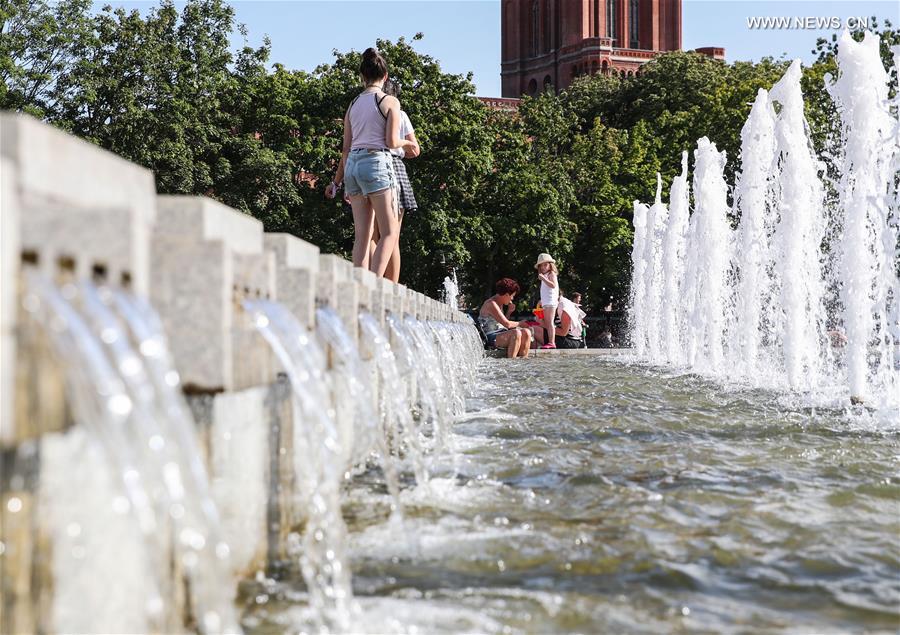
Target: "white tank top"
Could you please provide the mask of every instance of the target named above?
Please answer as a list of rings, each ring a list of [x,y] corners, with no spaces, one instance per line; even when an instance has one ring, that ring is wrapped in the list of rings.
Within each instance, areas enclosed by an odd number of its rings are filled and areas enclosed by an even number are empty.
[[[541,281],[540,292],[542,306],[554,306],[558,304],[559,298],[559,287],[550,287],[545,282]]]
[[[351,149],[363,148],[368,149],[386,149],[385,134],[387,118],[380,110],[379,105],[386,96],[377,91],[368,93],[364,92],[359,95],[350,106],[349,117],[352,133]]]

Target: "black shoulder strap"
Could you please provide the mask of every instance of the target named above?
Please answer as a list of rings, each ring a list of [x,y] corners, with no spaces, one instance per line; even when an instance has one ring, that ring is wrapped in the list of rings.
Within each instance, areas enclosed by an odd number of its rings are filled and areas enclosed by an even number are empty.
[[[385,120],[387,120],[387,116],[383,111],[381,108],[381,104],[388,95],[384,94],[379,100],[377,96],[375,98],[376,103],[376,107],[377,107],[379,112]]]

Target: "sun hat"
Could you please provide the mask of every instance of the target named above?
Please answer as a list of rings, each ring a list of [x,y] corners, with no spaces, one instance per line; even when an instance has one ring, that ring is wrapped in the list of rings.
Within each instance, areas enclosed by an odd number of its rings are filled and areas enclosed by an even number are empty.
[[[537,261],[535,265],[535,269],[544,263],[551,263],[555,264],[555,260],[547,253],[541,253],[538,257]]]

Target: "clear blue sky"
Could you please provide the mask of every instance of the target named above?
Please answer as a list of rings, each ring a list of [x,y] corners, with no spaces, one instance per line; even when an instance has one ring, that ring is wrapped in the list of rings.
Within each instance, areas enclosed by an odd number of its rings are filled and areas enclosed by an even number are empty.
[[[478,95],[500,96],[500,0],[358,0],[354,1],[290,0],[237,0],[230,3],[235,8],[237,21],[247,25],[251,45],[258,45],[266,34],[272,41],[272,59],[290,68],[309,70],[332,59],[332,50],[363,49],[379,37],[393,39],[422,32],[426,38],[416,44],[417,49],[438,59],[446,71],[457,73],[473,72]],[[767,56],[809,59],[817,37],[835,32],[830,29],[750,29],[747,18],[780,16],[847,19],[852,16],[874,16],[890,19],[895,26],[900,24],[900,2],[896,0],[683,0],[683,48],[690,49],[706,46],[724,46],[728,60],[755,60]],[[98,8],[104,4],[145,10],[157,4],[150,1],[136,2],[108,1],[95,3]]]

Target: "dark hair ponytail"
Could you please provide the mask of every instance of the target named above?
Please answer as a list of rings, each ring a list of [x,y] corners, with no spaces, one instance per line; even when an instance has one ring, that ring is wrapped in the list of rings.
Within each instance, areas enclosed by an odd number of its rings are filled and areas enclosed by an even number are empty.
[[[360,65],[359,72],[368,84],[382,79],[387,73],[387,64],[385,60],[375,48],[370,47],[364,51]]]

